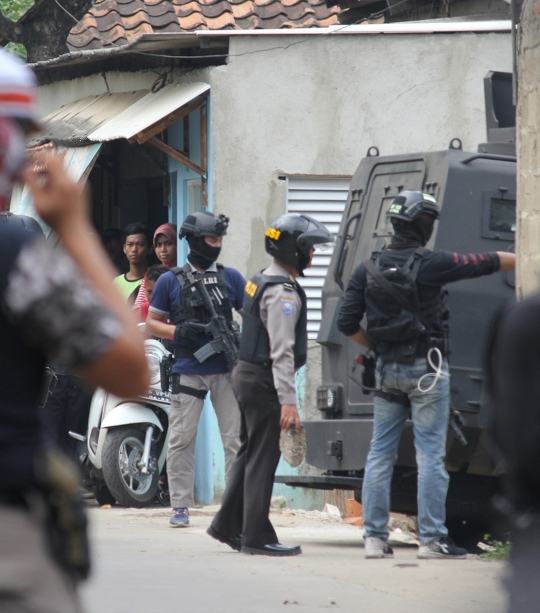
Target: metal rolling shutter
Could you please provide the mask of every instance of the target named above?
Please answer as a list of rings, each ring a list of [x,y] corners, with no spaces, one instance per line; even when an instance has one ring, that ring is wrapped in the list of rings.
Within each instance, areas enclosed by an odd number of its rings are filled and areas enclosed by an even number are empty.
[[[304,213],[325,224],[328,229],[336,236],[338,232],[346,201],[351,179],[309,178],[298,179],[288,178],[287,211],[291,213]],[[322,288],[333,250],[323,252],[316,250],[313,262],[313,266],[305,271],[305,278],[298,278],[306,292],[308,303],[308,339],[315,339],[320,326],[322,311],[321,298]]]

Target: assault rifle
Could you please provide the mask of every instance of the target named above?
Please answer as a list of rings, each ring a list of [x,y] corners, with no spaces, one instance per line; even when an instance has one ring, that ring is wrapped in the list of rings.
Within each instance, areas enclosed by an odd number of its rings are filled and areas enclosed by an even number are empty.
[[[222,316],[218,315],[202,278],[195,278],[190,271],[186,275],[190,286],[197,294],[210,316],[208,324],[198,324],[192,323],[193,327],[199,329],[207,334],[212,340],[194,353],[194,357],[201,363],[213,355],[223,353],[225,357],[229,370],[232,370],[238,359],[238,355],[240,336],[240,330],[238,324],[234,321],[229,322]]]

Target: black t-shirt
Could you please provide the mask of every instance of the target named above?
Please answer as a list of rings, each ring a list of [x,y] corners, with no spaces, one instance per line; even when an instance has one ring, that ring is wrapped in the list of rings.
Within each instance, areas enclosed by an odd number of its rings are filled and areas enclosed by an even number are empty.
[[[499,270],[500,266],[499,256],[494,252],[463,255],[448,251],[430,251],[425,254],[421,262],[417,278],[418,292],[420,304],[429,303],[440,295],[443,286],[448,283],[491,274]],[[340,310],[337,323],[338,329],[348,337],[358,332],[366,307],[364,294],[367,284],[367,272],[363,264],[359,264],[353,272],[347,287]],[[414,248],[382,251],[379,260],[381,265],[394,264],[401,267],[405,265],[416,249]],[[442,322],[438,320],[433,322],[434,331],[442,326]]]

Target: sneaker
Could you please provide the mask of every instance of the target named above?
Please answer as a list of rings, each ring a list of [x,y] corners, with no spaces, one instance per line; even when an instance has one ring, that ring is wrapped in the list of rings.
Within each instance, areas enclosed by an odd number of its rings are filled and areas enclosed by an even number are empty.
[[[368,558],[393,558],[393,551],[392,549],[385,540],[379,537],[372,537],[368,536],[364,537],[365,557]]]
[[[465,559],[467,555],[466,549],[456,546],[452,539],[447,536],[437,538],[425,544],[420,544],[419,550],[417,558],[422,559]]]
[[[187,508],[173,508],[173,513],[170,519],[170,525],[173,527],[187,527],[189,524],[189,513]]]

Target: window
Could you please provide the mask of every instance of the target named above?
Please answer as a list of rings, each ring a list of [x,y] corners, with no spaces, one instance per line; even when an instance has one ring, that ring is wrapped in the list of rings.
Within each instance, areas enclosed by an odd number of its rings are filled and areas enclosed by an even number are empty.
[[[288,179],[287,207],[288,213],[301,213],[309,215],[326,226],[335,237],[338,233],[346,202],[351,178],[342,178],[338,179],[330,178],[309,177],[301,179],[292,178]],[[298,279],[307,294],[308,320],[308,339],[316,339],[320,325],[322,313],[322,289],[333,250],[321,251],[316,250],[313,261],[313,266],[305,271],[305,276]]]
[[[516,218],[516,196],[508,191],[503,194],[500,191],[484,192],[482,235],[485,238],[515,242]]]
[[[489,230],[498,233],[504,233],[515,232],[516,224],[516,204],[515,200],[507,200],[499,198],[492,198],[491,201],[489,221]]]

